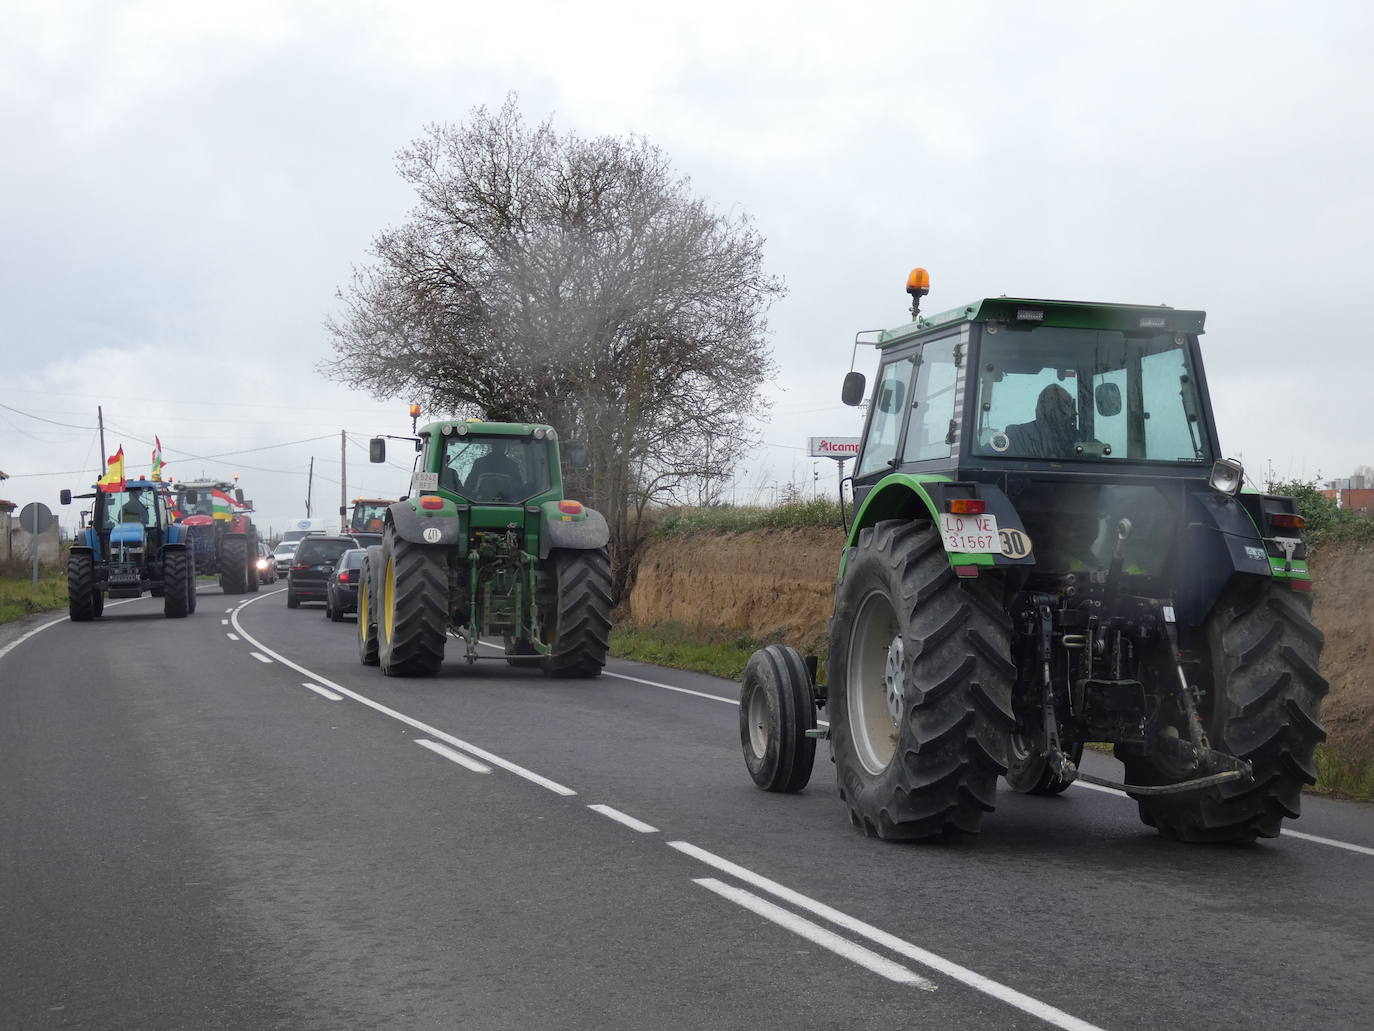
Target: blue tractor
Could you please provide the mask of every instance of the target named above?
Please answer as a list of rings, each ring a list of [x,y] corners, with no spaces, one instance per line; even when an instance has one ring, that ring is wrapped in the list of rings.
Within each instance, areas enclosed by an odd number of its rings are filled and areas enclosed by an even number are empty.
[[[102,615],[105,598],[137,598],[146,592],[163,599],[166,618],[183,618],[196,610],[195,559],[186,528],[172,523],[165,484],[148,479],[129,479],[120,490],[98,490],[77,497],[94,499],[90,524],[81,530],[68,558],[69,614],[73,622],[89,621]],[[68,490],[61,491],[61,504],[70,504],[74,495]]]

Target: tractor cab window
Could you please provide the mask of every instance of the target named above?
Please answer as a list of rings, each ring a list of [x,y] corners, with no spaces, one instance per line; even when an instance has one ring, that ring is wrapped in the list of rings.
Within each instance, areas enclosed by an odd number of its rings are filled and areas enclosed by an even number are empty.
[[[949,337],[925,343],[917,362],[916,378],[912,393],[911,413],[900,459],[903,463],[950,457],[952,451],[954,436],[955,402],[958,384],[958,369],[955,364],[954,353],[959,337]]]
[[[365,533],[381,533],[384,519],[389,503],[378,501],[376,502],[361,502],[355,503],[350,523],[350,530]]]
[[[152,488],[136,488],[131,490],[101,493],[98,509],[100,514],[99,529],[108,530],[118,523],[133,522],[149,527],[157,526],[157,499]]]
[[[988,324],[983,331],[978,371],[977,421],[973,452],[980,455],[1035,459],[1210,462],[1208,440],[1184,336],[1045,327],[1017,327]]]
[[[517,504],[548,491],[551,485],[547,443],[527,437],[476,437],[455,436],[447,438],[440,474],[440,487],[476,503]]]
[[[869,423],[855,475],[859,478],[875,473],[886,472],[895,464],[899,437],[908,403],[914,365],[912,357],[885,364],[880,371],[878,382],[873,398]]]

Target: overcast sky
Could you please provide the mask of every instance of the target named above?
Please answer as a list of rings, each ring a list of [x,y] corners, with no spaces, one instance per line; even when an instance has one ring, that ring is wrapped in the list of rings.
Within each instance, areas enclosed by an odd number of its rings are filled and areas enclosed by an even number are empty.
[[[1208,310],[1204,350],[1225,452],[1242,455],[1253,477],[1342,476],[1374,459],[1369,425],[1371,356],[1361,343],[1374,254],[1372,6],[1366,3],[704,3],[238,3],[5,1],[0,6],[0,469],[0,497],[56,504],[59,488],[88,486],[99,466],[95,405],[104,404],[109,451],[123,443],[133,471],[143,471],[156,433],[176,478],[239,473],[265,529],[304,514],[307,462],[316,456],[315,514],[338,513],[340,429],[350,430],[348,493],[401,494],[407,472],[366,464],[365,436],[408,429],[403,399],[383,403],[320,378],[314,367],[330,353],[323,322],[377,229],[403,220],[412,200],[395,174],[392,155],[431,121],[461,121],[476,103],[495,107],[514,89],[527,117],[586,133],[645,134],[720,208],[747,210],[768,239],[767,264],[790,288],[770,314],[779,373],[760,460],[742,475],[738,493],[812,474],[806,436],[858,434],[857,416],[837,402],[855,331],[905,322],[905,273],[917,263],[931,270],[930,311],[997,294],[1177,305]],[[309,438],[321,439],[224,458],[189,459]]]

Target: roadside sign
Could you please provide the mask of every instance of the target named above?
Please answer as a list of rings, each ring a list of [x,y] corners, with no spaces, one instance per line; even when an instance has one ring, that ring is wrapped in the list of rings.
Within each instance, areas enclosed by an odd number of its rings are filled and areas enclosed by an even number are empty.
[[[808,442],[809,457],[822,457],[843,461],[854,458],[858,453],[860,438],[856,437],[809,437]]]
[[[35,535],[44,533],[52,526],[54,519],[52,511],[45,505],[41,503],[28,503],[22,509],[20,515],[20,524],[21,528]]]

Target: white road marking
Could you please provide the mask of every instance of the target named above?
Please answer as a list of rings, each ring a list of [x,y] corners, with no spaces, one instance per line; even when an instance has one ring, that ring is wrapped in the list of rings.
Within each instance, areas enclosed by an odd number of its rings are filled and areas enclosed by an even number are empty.
[[[1089,783],[1080,781],[1075,781],[1073,785],[1074,786],[1122,797],[1129,797],[1125,792],[1118,789]]]
[[[738,707],[738,700],[699,691],[666,684],[628,675],[616,673],[603,669],[602,676],[633,682],[674,692],[702,698]]]
[[[235,610],[231,607],[232,608],[228,608],[224,611],[227,613],[233,613]]]
[[[531,771],[512,762],[444,732],[319,675],[262,644],[242,629],[237,613],[232,617],[234,626],[245,639],[282,664],[345,696],[474,756],[560,795],[571,796],[578,794],[574,790]],[[279,592],[260,595],[243,603],[242,608],[264,598]]]
[[[423,739],[415,739],[417,744],[473,772],[484,774],[490,773],[490,767],[476,761],[456,750],[440,743]]]
[[[658,829],[648,824],[605,804],[591,804],[588,808],[630,828],[641,833],[657,833]]]
[[[61,623],[70,622],[70,616],[61,616],[31,629],[4,647],[0,647],[0,659],[32,637],[43,631]],[[143,600],[142,598],[131,598],[115,601],[107,601],[104,606],[106,609]]]
[[[332,701],[341,701],[343,696],[320,686],[309,682],[302,682],[302,686]]]
[[[240,640],[239,636],[231,632],[226,633],[227,638],[232,641],[236,641]]]
[[[1294,830],[1282,829],[1280,834],[1349,851],[1367,855],[1374,856],[1374,848],[1339,841]]]
[[[225,618],[226,619],[221,619],[221,625],[229,625],[229,619]]]
[[[255,659],[266,664],[271,664],[272,660],[265,655],[255,651],[250,653]]]
[[[936,985],[910,970],[817,924],[796,915],[754,894],[712,878],[693,879],[695,883],[856,964],[899,984],[913,985],[927,991],[935,991]]]
[[[1102,1031],[1098,1027],[866,923],[685,841],[671,841],[669,846],[710,866],[778,897],[903,956],[1066,1031]]]

